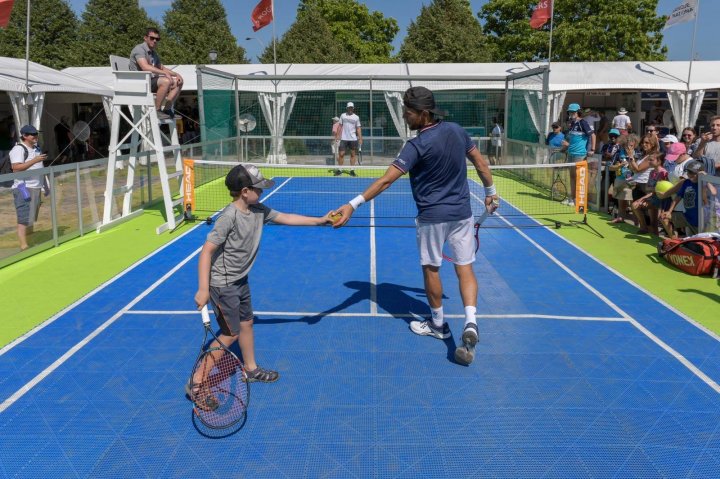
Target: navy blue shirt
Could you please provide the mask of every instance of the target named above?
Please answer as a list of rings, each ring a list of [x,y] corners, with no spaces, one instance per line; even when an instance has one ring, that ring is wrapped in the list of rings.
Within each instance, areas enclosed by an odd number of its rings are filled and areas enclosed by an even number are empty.
[[[417,220],[424,223],[436,223],[463,220],[472,216],[468,183],[466,155],[476,147],[464,129],[454,123],[441,121],[421,130],[418,135],[407,142],[393,164],[404,173],[409,173],[412,192],[418,211]]]

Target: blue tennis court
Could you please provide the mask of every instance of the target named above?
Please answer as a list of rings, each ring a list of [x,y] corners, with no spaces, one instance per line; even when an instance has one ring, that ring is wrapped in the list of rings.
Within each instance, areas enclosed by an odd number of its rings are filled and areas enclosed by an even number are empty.
[[[445,341],[414,335],[407,326],[414,316],[429,314],[412,228],[363,227],[342,229],[270,226],[265,229],[260,253],[250,277],[255,312],[256,352],[259,364],[281,371],[277,384],[252,384],[248,417],[242,427],[223,437],[203,429],[194,418],[183,388],[200,347],[203,329],[192,299],[197,285],[197,254],[211,226],[200,224],[29,333],[0,350],[0,477],[39,477],[358,477],[716,477],[720,464],[720,339],[628,282],[547,228],[493,228],[532,219],[499,214],[486,222],[475,267],[479,282],[478,315],[480,338],[474,363],[468,368],[452,362],[464,319],[452,265],[444,265],[445,308],[454,336]],[[313,180],[292,177],[265,195],[271,207],[284,193],[297,197],[318,187]],[[355,224],[379,225],[373,215],[410,193],[394,186],[367,208]],[[351,197],[329,182],[320,193],[330,209]],[[289,212],[303,212],[303,203]]]

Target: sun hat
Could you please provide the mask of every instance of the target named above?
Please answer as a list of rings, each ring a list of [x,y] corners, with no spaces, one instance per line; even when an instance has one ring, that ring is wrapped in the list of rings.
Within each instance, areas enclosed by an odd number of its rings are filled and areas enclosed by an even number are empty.
[[[678,157],[686,153],[687,152],[685,144],[680,142],[676,142],[669,145],[667,148],[665,159],[672,162],[676,161]]]
[[[661,141],[665,143],[678,143],[678,139],[675,135],[669,134],[661,138]]]
[[[568,106],[567,111],[570,112],[576,112],[581,110],[581,108],[579,104],[575,103],[572,103]]]
[[[346,108],[354,108],[354,103],[352,102],[348,102],[346,106]]]
[[[623,107],[621,107],[618,111],[619,114],[623,115],[627,113],[627,110]]]

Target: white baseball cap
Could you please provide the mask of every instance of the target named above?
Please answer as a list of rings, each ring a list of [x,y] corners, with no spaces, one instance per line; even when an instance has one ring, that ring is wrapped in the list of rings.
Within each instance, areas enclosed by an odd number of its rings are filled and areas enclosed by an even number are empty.
[[[678,140],[676,136],[674,135],[669,134],[662,137],[661,141],[665,143],[678,143]]]
[[[352,102],[348,102],[346,106],[348,108],[354,108],[354,103]]]

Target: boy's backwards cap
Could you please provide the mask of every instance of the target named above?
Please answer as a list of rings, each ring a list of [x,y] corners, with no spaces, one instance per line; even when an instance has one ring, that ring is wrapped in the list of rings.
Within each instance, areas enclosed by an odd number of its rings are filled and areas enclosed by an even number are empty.
[[[257,166],[249,164],[245,165],[239,164],[232,168],[226,177],[225,182],[227,188],[231,191],[239,191],[246,187],[253,187],[263,189],[274,187],[275,181],[265,179]]]

